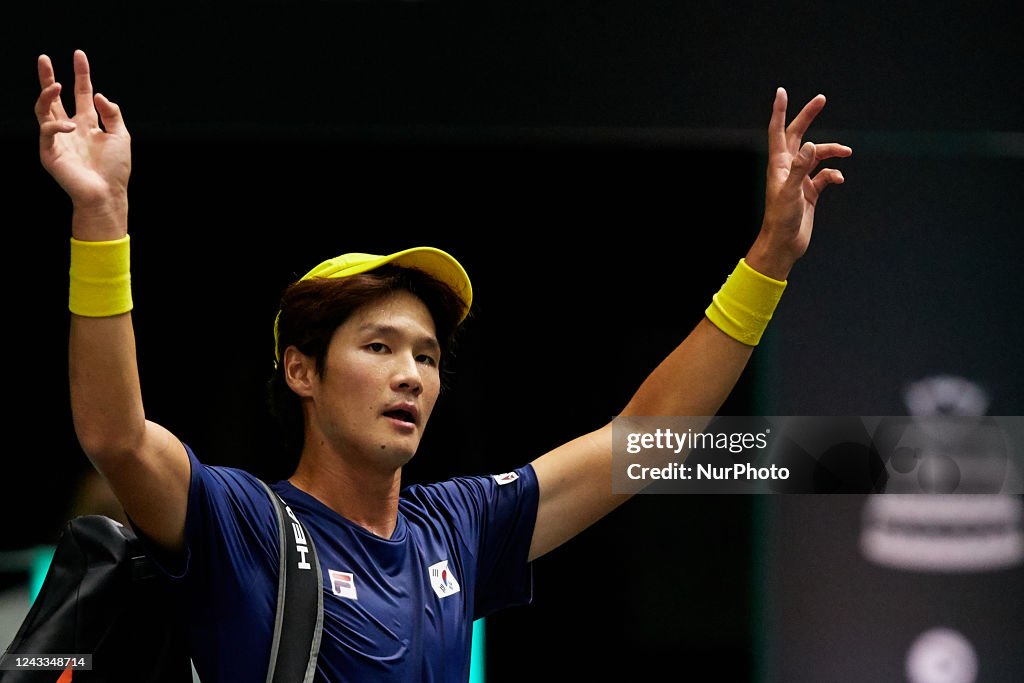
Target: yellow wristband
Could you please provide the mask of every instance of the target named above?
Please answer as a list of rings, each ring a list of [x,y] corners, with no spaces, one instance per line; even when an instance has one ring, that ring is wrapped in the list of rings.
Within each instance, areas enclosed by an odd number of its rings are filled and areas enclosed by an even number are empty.
[[[75,314],[88,317],[109,317],[119,315],[132,310],[130,274],[129,237],[125,235],[122,239],[107,241],[81,241],[71,237],[71,253],[69,303],[69,310]]]
[[[741,259],[718,293],[714,295],[712,302],[705,313],[709,320],[729,336],[747,345],[756,346],[769,322],[788,282],[775,280],[760,273],[746,264],[745,259]]]

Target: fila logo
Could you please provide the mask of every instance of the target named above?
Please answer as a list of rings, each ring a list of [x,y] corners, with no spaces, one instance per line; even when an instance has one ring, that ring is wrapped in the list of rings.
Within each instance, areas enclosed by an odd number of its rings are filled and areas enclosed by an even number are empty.
[[[457,580],[448,565],[448,560],[444,560],[432,565],[428,569],[428,577],[435,593],[441,598],[460,592],[461,588]]]
[[[354,600],[358,600],[354,577],[354,574],[350,572],[345,572],[329,569],[329,576],[331,583],[333,593],[338,596]]]
[[[496,475],[492,475],[498,485],[505,485],[516,481],[519,477],[518,473],[514,472],[509,472],[504,474]]]
[[[311,566],[307,560],[307,555],[309,551],[305,535],[300,524],[289,506],[285,505],[285,509],[288,515],[292,520],[292,527],[297,551],[301,556],[297,565],[299,569],[306,570],[310,570]]]

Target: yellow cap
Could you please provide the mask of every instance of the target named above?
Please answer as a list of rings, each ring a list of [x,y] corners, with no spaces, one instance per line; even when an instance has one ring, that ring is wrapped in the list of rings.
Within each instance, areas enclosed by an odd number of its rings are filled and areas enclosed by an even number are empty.
[[[359,253],[342,254],[321,263],[302,276],[299,281],[315,278],[341,278],[371,271],[386,264],[418,269],[449,286],[464,304],[458,323],[462,322],[468,314],[472,303],[472,286],[467,273],[456,259],[442,250],[430,247],[415,247],[387,255],[379,255]],[[274,324],[275,346],[275,356],[279,362],[278,331],[279,311]]]

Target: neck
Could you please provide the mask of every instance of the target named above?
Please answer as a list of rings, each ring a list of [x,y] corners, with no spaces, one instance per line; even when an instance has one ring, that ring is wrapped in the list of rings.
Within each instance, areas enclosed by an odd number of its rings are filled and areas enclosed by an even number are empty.
[[[294,486],[315,498],[345,518],[382,538],[390,539],[396,529],[401,478],[401,468],[390,470],[360,466],[359,460],[346,458],[333,452],[324,452],[314,448],[304,448],[299,465],[288,481]]]

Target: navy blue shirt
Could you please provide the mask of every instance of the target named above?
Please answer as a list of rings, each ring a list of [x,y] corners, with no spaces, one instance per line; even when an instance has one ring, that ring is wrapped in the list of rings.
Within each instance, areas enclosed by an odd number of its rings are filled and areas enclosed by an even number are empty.
[[[271,485],[304,524],[316,547],[323,576],[324,626],[315,680],[336,683],[344,681],[467,681],[473,621],[503,607],[531,602],[533,573],[527,560],[536,518],[539,488],[531,465],[504,475],[455,478],[438,484],[409,486],[401,492],[397,525],[390,540],[377,537],[284,480]],[[274,619],[279,558],[276,516],[265,491],[253,475],[236,468],[203,465],[186,445],[191,464],[184,553],[171,558],[150,546],[162,570],[178,584],[190,633],[191,655],[203,683],[239,683],[265,681]]]

